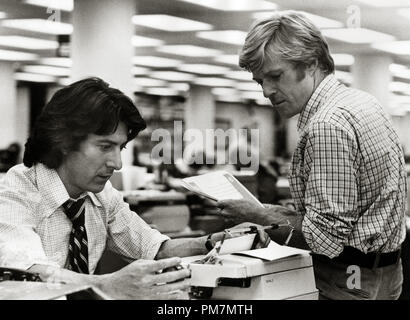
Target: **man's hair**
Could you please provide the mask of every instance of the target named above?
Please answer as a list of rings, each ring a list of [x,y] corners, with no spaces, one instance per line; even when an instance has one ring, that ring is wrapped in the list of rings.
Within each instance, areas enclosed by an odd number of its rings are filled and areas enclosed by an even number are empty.
[[[64,156],[63,151],[68,152],[78,150],[80,143],[86,139],[89,134],[108,135],[115,132],[121,121],[127,126],[127,142],[135,138],[139,132],[146,128],[146,124],[133,102],[119,90],[112,88],[105,82],[98,78],[88,78],[76,82],[57,91],[46,105],[36,121],[33,131],[26,143],[23,161],[25,166],[30,167],[37,163],[42,163],[52,169],[58,168],[62,163]]]
[[[266,55],[276,57],[290,63],[298,70],[303,70],[317,60],[318,66],[326,75],[333,73],[335,68],[333,59],[330,54],[328,46],[319,29],[301,13],[296,11],[283,11],[276,12],[269,18],[257,21],[252,26],[247,36],[239,57],[239,66],[251,72],[260,71],[263,66]]]

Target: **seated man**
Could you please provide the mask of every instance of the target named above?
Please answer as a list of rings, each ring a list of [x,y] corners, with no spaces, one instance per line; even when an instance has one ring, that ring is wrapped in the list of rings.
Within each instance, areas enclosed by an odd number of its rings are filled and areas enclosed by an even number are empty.
[[[39,273],[44,281],[91,284],[97,286],[113,298],[156,299],[174,299],[179,297],[188,286],[188,282],[178,281],[189,276],[189,270],[182,270],[160,273],[164,269],[178,265],[180,258],[171,258],[158,261],[152,260],[171,257],[204,254],[208,252],[205,245],[207,237],[188,239],[171,239],[148,226],[138,215],[131,211],[119,192],[113,188],[109,180],[114,171],[121,168],[121,150],[147,126],[132,101],[117,89],[111,88],[99,78],[89,78],[72,84],[56,92],[39,117],[32,133],[25,146],[24,163],[10,169],[0,186],[0,266],[23,269]],[[106,247],[133,262],[119,271],[106,275],[92,275]],[[217,240],[222,235],[216,233],[212,240]]]

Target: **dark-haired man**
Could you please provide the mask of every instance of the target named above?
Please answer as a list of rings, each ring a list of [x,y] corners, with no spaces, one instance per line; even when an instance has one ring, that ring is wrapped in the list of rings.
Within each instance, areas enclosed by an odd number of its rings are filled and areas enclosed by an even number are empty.
[[[97,286],[113,298],[154,299],[174,299],[184,296],[188,283],[181,280],[189,276],[189,270],[179,270],[163,273],[159,271],[179,265],[181,259],[168,257],[183,256],[208,253],[205,245],[206,237],[191,239],[171,239],[148,226],[137,214],[131,212],[121,195],[108,181],[114,171],[121,168],[121,151],[146,125],[132,101],[117,89],[111,88],[99,78],[89,78],[72,84],[58,91],[44,108],[35,125],[34,130],[27,142],[23,162],[9,170],[0,187],[0,266],[24,269],[39,273],[44,280],[56,282],[85,283]],[[106,275],[92,275],[106,247],[133,262],[119,271]],[[217,233],[213,240],[219,239]]]
[[[277,12],[270,18],[255,22],[250,31],[240,54],[240,66],[252,72],[253,78],[263,88],[263,93],[282,117],[289,118],[299,114],[298,131],[300,138],[291,163],[289,182],[296,211],[279,206],[263,209],[257,208],[244,201],[224,201],[219,204],[223,215],[237,222],[250,221],[261,224],[279,223],[284,224],[290,223],[292,227],[273,231],[270,235],[273,240],[300,248],[312,250],[317,288],[322,299],[397,299],[400,295],[403,278],[400,257],[400,247],[405,237],[406,181],[403,152],[397,135],[386,113],[374,97],[361,91],[345,87],[334,76],[334,64],[326,42],[320,31],[300,12]]]

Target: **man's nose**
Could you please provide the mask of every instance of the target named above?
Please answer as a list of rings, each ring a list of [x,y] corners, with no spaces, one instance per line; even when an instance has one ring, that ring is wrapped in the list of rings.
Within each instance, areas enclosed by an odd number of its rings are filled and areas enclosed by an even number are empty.
[[[106,165],[108,166],[106,167],[112,168],[115,170],[119,170],[122,168],[121,151],[119,148],[118,149],[112,152],[109,156],[109,158]]]
[[[277,90],[276,89],[272,84],[266,83],[265,85],[265,82],[262,86],[263,92],[264,97],[267,98],[271,97],[272,95],[276,94]]]

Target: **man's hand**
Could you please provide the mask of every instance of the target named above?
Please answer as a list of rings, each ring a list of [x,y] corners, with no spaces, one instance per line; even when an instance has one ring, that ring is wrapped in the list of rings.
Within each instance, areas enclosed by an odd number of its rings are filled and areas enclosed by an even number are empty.
[[[249,201],[245,200],[222,200],[217,202],[217,206],[221,209],[220,214],[227,220],[236,224],[244,222],[251,222],[255,223],[262,224],[261,218],[264,214],[264,208],[259,208]]]
[[[179,281],[190,276],[190,271],[187,269],[166,272],[162,273],[162,270],[178,266],[181,262],[180,258],[170,258],[156,261],[150,260],[139,260],[132,263],[118,271],[108,275],[99,283],[98,287],[108,295],[115,299],[155,300],[172,299],[188,299],[187,291],[189,287],[189,283],[187,280]]]

